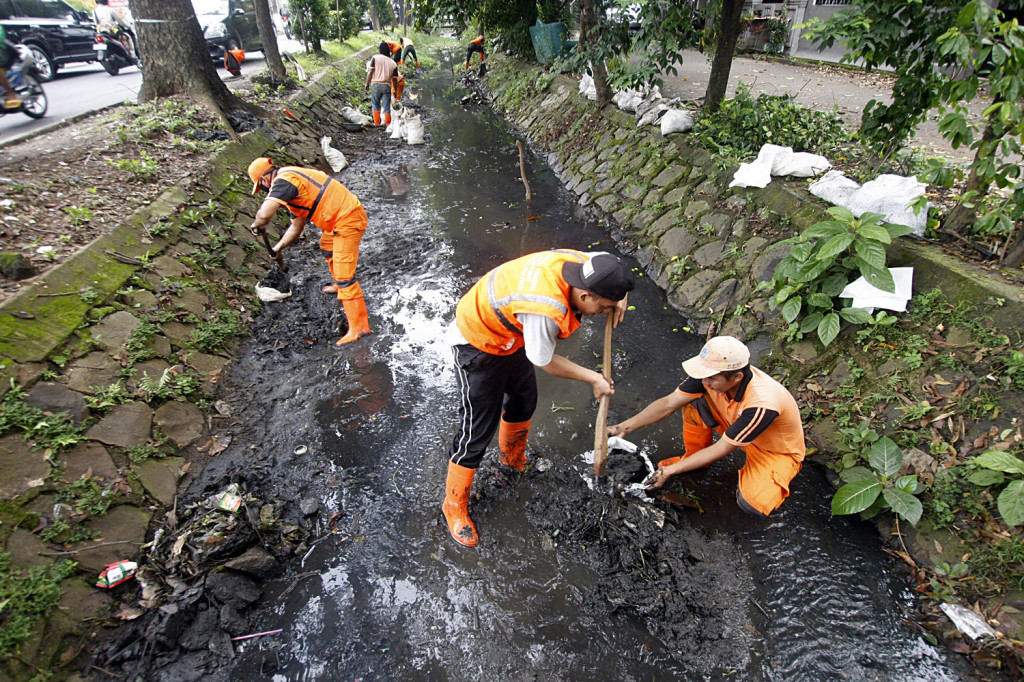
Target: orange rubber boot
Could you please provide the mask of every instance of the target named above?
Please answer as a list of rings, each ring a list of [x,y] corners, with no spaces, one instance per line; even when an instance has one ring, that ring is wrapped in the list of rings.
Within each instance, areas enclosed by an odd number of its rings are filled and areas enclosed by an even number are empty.
[[[515,423],[506,422],[503,416],[499,424],[498,441],[501,463],[522,472],[526,469],[527,460],[525,450],[531,423],[531,420]]]
[[[450,533],[457,542],[468,547],[474,547],[478,542],[479,538],[475,526],[468,514],[468,502],[476,470],[449,462],[446,484],[446,496],[441,508],[447,520]]]
[[[380,126],[381,122],[381,116],[380,111],[374,110],[372,113],[374,124],[375,127]]]
[[[337,346],[353,342],[365,335],[370,334],[370,329],[368,325],[368,315],[363,296],[353,299],[346,299],[342,301],[348,323],[348,332],[334,344]]]
[[[467,71],[469,67],[469,63],[468,59],[465,63],[465,68]]]
[[[385,125],[391,125],[392,121],[392,116],[390,113],[386,113],[384,116],[385,121]]]

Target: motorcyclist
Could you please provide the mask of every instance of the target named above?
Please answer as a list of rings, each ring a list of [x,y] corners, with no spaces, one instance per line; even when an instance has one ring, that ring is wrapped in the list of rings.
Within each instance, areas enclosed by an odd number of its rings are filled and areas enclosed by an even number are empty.
[[[22,103],[17,93],[10,84],[6,76],[6,71],[14,61],[14,56],[15,52],[13,46],[6,40],[6,32],[2,24],[0,24],[0,85],[6,93],[4,108],[10,110],[16,109],[21,107]]]
[[[131,24],[124,19],[121,15],[109,7],[109,0],[96,0],[97,5],[93,12],[93,18],[99,33],[106,33],[123,42],[129,49],[129,56],[134,55],[137,60],[138,52],[134,37],[134,33]]]

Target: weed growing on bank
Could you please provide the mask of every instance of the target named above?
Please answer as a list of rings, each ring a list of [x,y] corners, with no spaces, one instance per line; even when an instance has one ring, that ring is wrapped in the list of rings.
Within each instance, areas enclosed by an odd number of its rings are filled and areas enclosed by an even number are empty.
[[[74,574],[77,563],[65,560],[43,567],[34,567],[26,571],[19,571],[12,565],[9,553],[0,552],[0,611],[3,615],[3,621],[0,625],[0,662],[19,655],[21,643],[31,636],[36,625],[40,619],[45,619],[59,602],[61,596],[60,581]]]

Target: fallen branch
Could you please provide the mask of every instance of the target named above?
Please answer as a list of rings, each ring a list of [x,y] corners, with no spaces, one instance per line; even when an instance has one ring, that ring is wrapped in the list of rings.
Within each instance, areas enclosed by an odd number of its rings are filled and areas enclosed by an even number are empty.
[[[138,265],[142,266],[147,264],[145,261],[135,258],[123,255],[108,249],[103,252],[116,260],[125,264]]]
[[[525,168],[524,151],[521,142],[517,139],[516,144],[519,152],[520,168],[522,181],[525,188],[526,198],[525,198],[527,206],[532,206],[532,196],[530,187],[526,175]]]
[[[132,544],[139,545],[139,543],[132,541],[111,541],[97,544],[72,550],[62,551],[53,553],[37,552],[38,555],[43,556],[59,556],[72,555],[98,548],[108,546],[124,544]]]

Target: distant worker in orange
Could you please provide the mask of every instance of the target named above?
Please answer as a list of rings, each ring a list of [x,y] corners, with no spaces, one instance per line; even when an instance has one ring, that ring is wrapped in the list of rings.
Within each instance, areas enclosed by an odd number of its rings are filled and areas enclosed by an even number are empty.
[[[742,511],[764,518],[781,505],[790,492],[790,483],[800,470],[805,456],[804,432],[798,405],[788,390],[768,374],[749,364],[750,354],[745,344],[730,335],[709,339],[698,356],[681,363],[688,376],[674,392],[655,401],[631,418],[607,428],[609,436],[624,436],[640,428],[660,421],[678,411],[682,410],[684,455],[661,460],[648,488],[660,488],[671,476],[707,466],[738,448],[746,453],[746,462],[739,472],[736,500]],[[716,443],[712,441],[716,431],[720,436]]]
[[[612,384],[599,372],[577,364],[554,352],[557,340],[569,337],[580,325],[581,315],[612,314],[614,326],[621,322],[627,308],[627,294],[636,284],[630,269],[615,256],[604,252],[586,253],[569,249],[558,249],[526,255],[498,266],[478,281],[461,299],[456,309],[456,324],[450,333],[459,387],[459,426],[449,451],[446,494],[442,507],[452,538],[468,548],[478,544],[477,530],[467,511],[475,472],[497,430],[501,463],[522,472],[527,468],[526,445],[538,397],[535,366],[553,376],[590,384],[595,399],[615,393]]]
[[[419,69],[418,58],[415,47],[412,41],[406,37],[402,37],[401,42],[403,49],[399,60],[397,63],[400,65],[404,64],[411,54],[415,67]]]
[[[224,54],[225,60],[224,65],[226,70],[230,72],[236,78],[241,76],[241,69],[240,65],[245,61],[245,52],[241,49],[231,50],[225,49]]]
[[[484,41],[484,35],[479,35],[476,39],[472,40],[468,46],[466,57],[465,68],[468,69],[470,64],[471,55],[475,52],[479,52],[481,63],[485,61],[485,57],[483,45]]]
[[[397,62],[395,63],[401,64],[402,46],[401,42],[391,41],[385,40],[384,43],[388,46],[389,52],[388,56],[389,56]]]
[[[379,54],[373,56],[367,63],[366,89],[370,89],[371,99],[371,104],[374,126],[381,126],[381,112],[383,108],[385,125],[391,125],[391,107],[392,93],[399,89],[398,95],[401,95],[398,85],[399,74],[396,62],[390,57],[391,49],[385,40],[379,44]]]
[[[250,164],[248,173],[253,182],[253,194],[260,190],[268,192],[250,228],[254,236],[264,233],[279,207],[286,206],[292,217],[290,226],[272,248],[274,257],[299,237],[309,222],[323,231],[320,248],[334,283],[323,288],[323,293],[336,293],[343,306],[349,329],[334,345],[339,346],[350,343],[369,333],[368,316],[362,290],[355,276],[360,241],[368,224],[367,215],[358,198],[339,181],[318,170],[295,166],[275,167],[269,157],[259,157]]]

